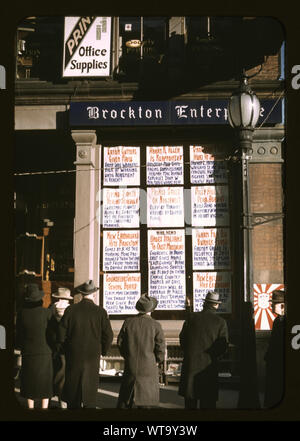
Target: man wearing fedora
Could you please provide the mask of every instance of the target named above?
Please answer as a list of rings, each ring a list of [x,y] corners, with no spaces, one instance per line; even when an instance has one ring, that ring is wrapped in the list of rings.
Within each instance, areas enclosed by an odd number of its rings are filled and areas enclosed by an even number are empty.
[[[53,310],[53,315],[49,325],[48,336],[49,334],[49,339],[53,352],[53,388],[54,396],[58,396],[59,403],[61,408],[66,408],[67,404],[62,399],[62,392],[65,380],[65,354],[60,350],[59,339],[59,324],[66,308],[74,301],[69,288],[59,287],[57,291],[52,294],[52,303],[48,308]]]
[[[197,409],[199,400],[201,408],[207,408],[211,409],[216,408],[216,403],[218,399],[218,358],[226,352],[228,344],[228,330],[227,325],[224,319],[216,314],[218,308],[221,303],[218,292],[208,292],[205,299],[202,311],[189,313],[189,315],[184,323],[179,336],[180,340],[180,345],[184,353],[178,394],[185,397],[185,408],[190,409]]]
[[[117,342],[121,354],[125,361],[125,366],[119,393],[117,407],[125,409],[134,407],[137,408],[146,408],[157,407],[159,403],[159,378],[158,365],[164,360],[165,346],[165,340],[161,324],[150,316],[155,309],[158,303],[154,297],[150,297],[144,293],[137,302],[136,307],[138,314],[125,320],[119,333]]]
[[[275,406],[282,400],[284,393],[284,357],[285,325],[285,291],[279,290],[275,290],[272,294],[272,310],[276,317],[274,321],[267,351],[265,355],[266,369],[266,380],[265,389],[264,406],[268,408]]]
[[[66,360],[66,369],[65,382],[63,390],[62,399],[67,402],[68,408],[96,408],[96,400],[99,381],[99,372],[100,356],[106,354],[110,347],[113,339],[113,333],[109,319],[106,310],[93,302],[93,294],[98,290],[92,279],[75,288],[81,294],[83,299],[78,303],[74,303],[67,307],[60,322],[59,331],[59,340],[64,349]]]

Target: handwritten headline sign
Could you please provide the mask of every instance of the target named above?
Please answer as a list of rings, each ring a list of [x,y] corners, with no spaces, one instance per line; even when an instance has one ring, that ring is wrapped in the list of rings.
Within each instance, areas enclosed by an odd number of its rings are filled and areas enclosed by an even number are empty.
[[[206,152],[206,148],[202,146],[190,146],[190,179],[192,184],[206,184],[215,183],[219,184],[228,182],[228,177],[227,166],[226,161],[222,160],[217,154],[217,147],[210,147],[216,150],[214,154]]]
[[[149,281],[149,295],[157,298],[158,302],[157,310],[180,310],[185,309],[185,251],[184,230],[148,230],[148,249]]]
[[[147,146],[147,185],[170,185],[183,184],[183,146],[167,146],[153,147]]]
[[[140,267],[140,234],[139,230],[128,230],[120,231],[114,230],[112,231],[103,231],[103,271],[139,271]]]
[[[184,227],[184,212],[183,191],[183,187],[148,187],[147,192],[147,221],[148,227]]]
[[[124,273],[120,274],[116,273],[104,274],[104,301],[103,305],[109,315],[112,314],[135,314],[138,312],[135,308],[136,303],[140,296],[141,292],[141,277],[140,273]]]
[[[193,229],[192,232],[193,254],[193,266],[194,270],[209,269],[213,270],[216,269],[230,269],[230,240],[229,229],[225,228],[203,228],[201,229]]]
[[[140,185],[140,147],[115,146],[117,147],[104,147],[104,185],[114,186],[125,185]]]
[[[220,226],[229,225],[229,216],[228,193],[228,186],[222,186],[218,185],[212,186],[204,185],[206,186],[199,186],[191,187],[192,213],[192,226]]]
[[[230,272],[193,272],[193,299],[194,297],[193,310],[196,311],[201,311],[203,307],[204,300],[208,291],[217,291],[220,295],[220,299],[222,302],[218,309],[218,312],[227,313],[231,313],[231,276]]]
[[[139,227],[139,188],[123,188],[115,189],[103,188],[103,228],[134,228]]]

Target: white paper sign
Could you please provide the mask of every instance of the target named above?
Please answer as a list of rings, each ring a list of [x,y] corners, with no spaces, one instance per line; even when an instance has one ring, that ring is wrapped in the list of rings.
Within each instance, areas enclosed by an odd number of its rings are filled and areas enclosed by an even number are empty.
[[[139,188],[125,188],[115,189],[103,188],[103,228],[134,228],[139,227]]]
[[[184,212],[183,191],[183,187],[148,187],[147,192],[147,221],[148,227],[184,227]]]
[[[230,240],[229,229],[225,228],[204,228],[202,229],[192,229],[193,257],[193,270],[210,269],[230,269]]]
[[[63,77],[105,77],[110,75],[111,55],[111,17],[105,17],[86,16],[82,17],[65,17],[64,36],[63,73]]]
[[[157,310],[180,310],[185,309],[185,241],[184,230],[148,230],[148,261],[149,269],[148,273],[149,281],[149,295],[157,298],[158,302]]]
[[[228,186],[201,186],[191,187],[192,215],[192,226],[222,226],[229,225],[229,216],[228,193]]]
[[[111,231],[103,231],[103,271],[139,271],[140,267],[140,234],[139,230],[125,230],[121,231],[113,230]]]
[[[221,183],[227,183],[228,181],[227,166],[225,161],[221,160],[210,153],[205,153],[205,147],[199,146],[190,146],[190,180],[192,184],[198,184]]]
[[[137,301],[140,297],[141,291],[141,277],[140,273],[121,273],[123,274],[113,273],[109,274],[105,273],[103,278],[104,282],[104,288],[103,305],[109,315],[112,314],[137,314],[135,307]]]
[[[203,307],[204,300],[208,291],[216,291],[220,296],[221,303],[217,311],[224,313],[231,313],[231,274],[228,272],[193,272],[193,300],[194,298],[193,307],[193,311],[201,311]]]
[[[183,146],[164,146],[156,147],[147,146],[147,185],[170,185],[183,184]]]
[[[115,186],[126,185],[140,185],[140,147],[115,146],[117,147],[104,147],[104,185]]]

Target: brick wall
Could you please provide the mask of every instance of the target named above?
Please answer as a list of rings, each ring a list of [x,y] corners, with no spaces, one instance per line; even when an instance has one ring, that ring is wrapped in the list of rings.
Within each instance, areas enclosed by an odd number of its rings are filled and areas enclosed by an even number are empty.
[[[277,219],[255,226],[252,232],[253,264],[253,283],[283,283],[283,232],[282,219]],[[283,204],[282,175],[282,164],[275,164],[266,163],[264,164],[250,164],[251,209],[252,213],[281,213]],[[261,220],[267,220],[267,217]]]
[[[277,80],[280,76],[280,54],[276,54],[276,55],[269,56],[265,58],[265,62],[263,64],[262,70],[254,78],[255,81],[260,80]],[[257,66],[247,71],[246,73],[250,76],[256,73],[260,70],[260,66]]]

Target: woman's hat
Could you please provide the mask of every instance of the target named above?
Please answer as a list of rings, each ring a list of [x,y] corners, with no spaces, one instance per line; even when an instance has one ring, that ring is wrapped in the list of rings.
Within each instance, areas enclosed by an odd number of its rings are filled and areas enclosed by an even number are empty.
[[[157,306],[158,302],[156,298],[152,297],[149,297],[147,293],[143,293],[140,298],[137,302],[135,308],[140,312],[145,313],[154,311]]]
[[[30,302],[34,302],[39,301],[44,297],[44,293],[43,290],[40,290],[38,284],[33,283],[26,285],[25,294],[25,301]]]
[[[284,303],[285,301],[285,292],[281,290],[274,290],[272,293],[272,303]]]
[[[76,290],[82,294],[83,296],[91,294],[97,291],[99,288],[95,286],[93,280],[89,280],[82,284],[77,287],[76,286]]]
[[[219,299],[219,293],[215,292],[208,291],[206,296],[205,301],[208,302],[219,304],[223,303]]]
[[[62,287],[59,287],[56,293],[52,294],[52,297],[60,299],[69,300],[73,300],[70,289]]]

